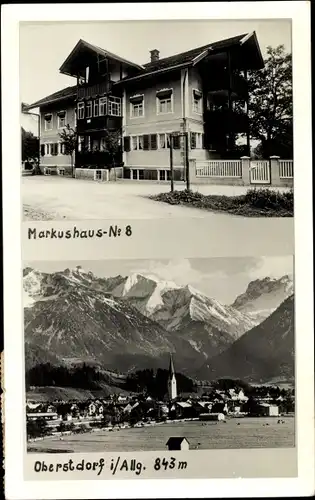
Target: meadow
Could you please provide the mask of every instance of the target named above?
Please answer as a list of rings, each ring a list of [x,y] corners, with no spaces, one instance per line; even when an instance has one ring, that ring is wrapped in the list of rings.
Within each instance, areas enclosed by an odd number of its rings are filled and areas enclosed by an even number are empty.
[[[278,417],[261,418],[234,418],[228,419],[224,422],[202,422],[198,421],[169,423],[158,425],[153,425],[141,428],[132,428],[108,431],[109,430],[99,430],[84,434],[76,434],[59,437],[47,437],[38,441],[28,443],[28,452],[42,452],[46,453],[67,452],[75,453],[94,452],[137,451],[150,451],[167,450],[166,444],[169,437],[174,436],[186,437],[190,444],[190,449],[230,449],[253,448],[279,448],[294,447],[295,441],[295,417],[281,417],[282,423],[278,423]]]

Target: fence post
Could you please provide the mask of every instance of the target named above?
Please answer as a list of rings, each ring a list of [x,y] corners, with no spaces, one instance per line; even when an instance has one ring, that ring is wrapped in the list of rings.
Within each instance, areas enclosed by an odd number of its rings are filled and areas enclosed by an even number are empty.
[[[279,186],[281,185],[280,176],[280,168],[279,161],[280,157],[275,155],[271,156],[270,157],[270,165],[271,185],[274,186]]]
[[[196,182],[196,159],[189,159],[189,175],[190,183],[192,183],[192,184]]]
[[[240,158],[241,160],[242,174],[242,178],[244,185],[250,185],[250,157],[246,156],[243,156]]]

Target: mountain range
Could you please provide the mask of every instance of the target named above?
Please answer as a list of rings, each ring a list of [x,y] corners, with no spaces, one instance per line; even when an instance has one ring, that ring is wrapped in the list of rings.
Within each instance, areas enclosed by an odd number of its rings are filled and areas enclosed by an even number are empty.
[[[155,276],[136,273],[126,277],[118,276],[100,279],[90,272],[86,272],[80,267],[53,273],[44,273],[25,267],[23,275],[26,369],[39,362],[66,363],[90,362],[114,371],[126,372],[144,368],[167,368],[170,353],[174,353],[177,370],[190,376],[205,379],[212,377],[216,366],[211,362],[229,353],[231,349],[250,334],[256,336],[255,330],[266,316],[275,314],[281,304],[293,291],[289,276],[274,280],[268,278],[251,282],[244,293],[235,299],[233,305],[225,305],[190,286],[180,286],[175,283],[161,280]],[[257,371],[255,377],[261,376]]]

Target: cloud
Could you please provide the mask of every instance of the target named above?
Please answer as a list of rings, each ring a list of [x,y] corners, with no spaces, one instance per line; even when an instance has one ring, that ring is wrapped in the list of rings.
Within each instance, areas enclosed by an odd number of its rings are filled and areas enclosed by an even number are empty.
[[[163,280],[169,281],[173,281],[179,285],[185,285],[193,283],[197,283],[201,281],[204,277],[204,273],[200,271],[193,268],[189,259],[179,259],[171,260],[166,262],[158,261],[149,261],[148,265],[144,268],[136,268],[131,271],[146,274],[153,274]]]
[[[249,273],[251,279],[255,279],[267,277],[279,278],[285,275],[293,276],[293,255],[288,255],[286,256],[274,256],[262,257],[257,260],[256,266],[251,269]]]

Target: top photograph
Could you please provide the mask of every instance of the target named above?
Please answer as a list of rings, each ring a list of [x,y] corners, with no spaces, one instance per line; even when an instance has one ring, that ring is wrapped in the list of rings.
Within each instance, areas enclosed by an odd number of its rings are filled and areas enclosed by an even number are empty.
[[[143,219],[200,217],[205,218],[294,217],[293,114],[291,28],[290,20],[270,20],[148,21],[44,22],[20,23],[20,113],[21,135],[21,189],[24,221],[126,218]]]

